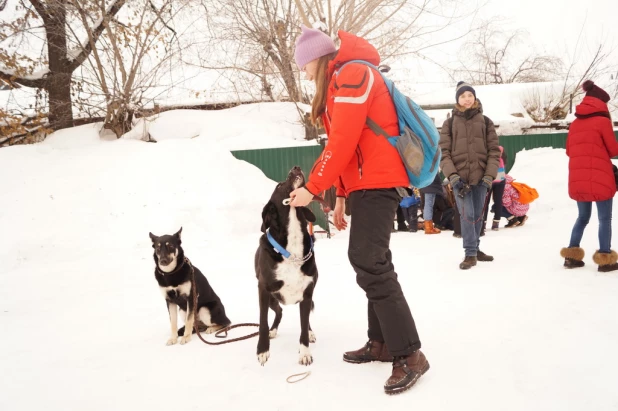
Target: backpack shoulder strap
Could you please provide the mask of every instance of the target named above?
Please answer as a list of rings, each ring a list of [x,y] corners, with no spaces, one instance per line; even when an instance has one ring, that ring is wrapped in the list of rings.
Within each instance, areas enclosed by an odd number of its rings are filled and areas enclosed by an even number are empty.
[[[381,127],[373,120],[369,117],[367,117],[366,120],[366,124],[370,130],[371,129],[376,135],[381,135],[388,139],[390,137],[386,131]]]
[[[375,121],[368,117],[366,119],[366,125],[377,135],[381,135],[388,139],[390,137],[383,128],[378,125]],[[348,64],[355,63],[362,64],[373,69],[382,75],[378,67],[364,60],[351,60],[346,62],[342,65],[336,70],[335,75],[338,75],[341,70]]]

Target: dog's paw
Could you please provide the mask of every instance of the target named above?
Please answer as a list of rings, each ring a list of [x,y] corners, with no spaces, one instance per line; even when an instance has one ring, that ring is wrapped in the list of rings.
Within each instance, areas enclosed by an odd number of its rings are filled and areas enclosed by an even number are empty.
[[[309,330],[309,341],[310,343],[314,343],[316,342],[316,338],[315,333],[311,330]]]
[[[257,355],[258,360],[260,364],[260,365],[264,366],[264,365],[267,361],[268,360],[270,355],[269,351],[267,351]]]
[[[210,326],[206,328],[205,333],[208,334],[212,334],[224,328],[223,326],[216,325],[214,326]]]
[[[185,336],[181,337],[180,342],[181,345],[183,345],[191,341],[191,335],[187,335],[189,336]]]
[[[308,366],[308,365],[312,364],[313,360],[309,347],[305,346],[301,344],[300,346],[299,353],[300,353],[299,358],[299,364]]]
[[[278,331],[276,328],[269,331],[269,337],[270,339],[274,339],[277,335],[277,331]]]
[[[179,337],[170,337],[167,341],[166,345],[168,346],[173,345],[175,345],[177,342],[177,338]]]

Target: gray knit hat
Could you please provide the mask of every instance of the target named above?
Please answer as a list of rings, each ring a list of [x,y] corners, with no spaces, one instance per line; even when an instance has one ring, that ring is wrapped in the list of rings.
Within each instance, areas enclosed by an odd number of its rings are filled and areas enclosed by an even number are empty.
[[[470,91],[474,96],[476,101],[476,93],[473,87],[467,83],[463,81],[461,81],[457,83],[456,92],[456,103],[458,103],[458,98],[459,100],[460,95],[467,91]]]

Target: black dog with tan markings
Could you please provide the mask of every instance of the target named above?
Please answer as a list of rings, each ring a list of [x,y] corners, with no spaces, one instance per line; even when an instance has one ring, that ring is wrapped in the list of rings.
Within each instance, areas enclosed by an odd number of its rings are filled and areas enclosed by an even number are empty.
[[[214,291],[206,278],[199,269],[191,264],[185,257],[181,244],[181,228],[178,232],[172,235],[159,236],[149,233],[154,250],[155,276],[167,304],[171,328],[171,335],[166,345],[172,345],[177,343],[178,336],[181,336],[180,345],[189,342],[194,331],[194,295],[195,291],[192,285],[192,278],[194,274],[198,297],[197,302],[198,328],[208,334],[213,333],[231,324],[225,313],[225,309],[220,299]],[[177,327],[178,308],[185,316],[185,326],[179,329]]]

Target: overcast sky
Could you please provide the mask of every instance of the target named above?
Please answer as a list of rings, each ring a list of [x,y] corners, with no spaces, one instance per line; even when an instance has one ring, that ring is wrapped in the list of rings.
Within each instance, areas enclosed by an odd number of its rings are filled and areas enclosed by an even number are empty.
[[[618,45],[618,0],[493,0],[482,13],[486,15],[502,15],[512,22],[513,26],[527,30],[535,42],[542,47],[560,49],[575,43],[583,26],[586,41],[593,42],[605,40],[614,45]]]
[[[516,51],[523,56],[534,52],[559,57],[568,65],[574,61],[584,65],[590,61],[592,52],[601,43],[606,44],[606,51],[615,50],[611,57],[611,62],[618,67],[618,0],[489,0],[476,17],[477,21],[501,17],[501,25],[507,33],[523,30],[530,34],[526,37],[522,37],[525,41],[517,46]],[[450,85],[453,81],[445,72],[433,64],[420,61],[415,57],[409,57],[392,63],[394,68],[404,67],[409,70],[409,76],[415,77],[415,82],[424,83],[441,83]],[[462,47],[464,40],[436,47],[423,52],[438,64],[452,67],[456,66],[462,53]],[[456,37],[466,29],[460,25],[454,30],[447,30],[434,36],[431,40],[435,42]],[[479,0],[462,0],[456,3],[458,11],[473,10]],[[575,54],[578,38],[579,45]]]

